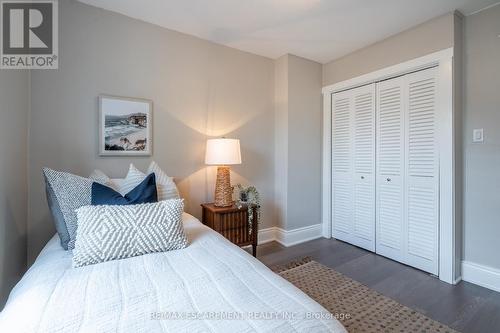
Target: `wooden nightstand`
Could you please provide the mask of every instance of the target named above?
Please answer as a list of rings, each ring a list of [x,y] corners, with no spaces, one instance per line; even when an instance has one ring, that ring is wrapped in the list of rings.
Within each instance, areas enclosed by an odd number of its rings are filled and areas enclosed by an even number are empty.
[[[218,232],[233,243],[239,246],[243,246],[252,245],[252,254],[256,258],[257,240],[258,229],[257,212],[256,207],[252,208],[254,216],[251,227],[249,226],[248,215],[248,205],[243,205],[240,209],[235,205],[228,207],[217,207],[212,203],[201,204],[202,208],[202,222],[209,227]]]

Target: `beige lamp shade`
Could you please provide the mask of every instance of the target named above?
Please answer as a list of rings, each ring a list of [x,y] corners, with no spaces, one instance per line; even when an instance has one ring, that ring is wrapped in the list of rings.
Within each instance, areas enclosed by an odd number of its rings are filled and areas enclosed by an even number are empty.
[[[211,139],[207,140],[206,148],[205,163],[209,165],[229,165],[240,164],[243,162],[241,160],[240,143],[238,139],[231,139],[221,138],[219,139]]]

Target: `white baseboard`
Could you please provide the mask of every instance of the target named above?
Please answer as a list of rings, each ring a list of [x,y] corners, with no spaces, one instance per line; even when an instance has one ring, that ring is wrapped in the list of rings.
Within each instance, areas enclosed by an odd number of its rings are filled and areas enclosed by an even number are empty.
[[[259,245],[274,241],[276,240],[276,227],[272,227],[264,229],[258,231],[258,243]]]
[[[291,230],[285,230],[281,228],[275,227],[268,228],[260,230],[258,236],[258,244],[262,244],[273,241],[277,241],[284,246],[287,247],[302,243],[311,240],[323,237],[322,232],[322,224],[313,225],[304,227]]]
[[[492,290],[500,292],[500,270],[491,267],[478,264],[466,261],[462,261],[462,280],[479,285]]]

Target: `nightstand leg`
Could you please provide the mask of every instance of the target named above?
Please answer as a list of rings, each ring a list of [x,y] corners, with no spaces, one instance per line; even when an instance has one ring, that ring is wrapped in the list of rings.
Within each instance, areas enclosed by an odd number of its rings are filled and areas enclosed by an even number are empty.
[[[252,247],[252,252],[254,257],[256,257],[257,251],[257,245],[253,244]]]

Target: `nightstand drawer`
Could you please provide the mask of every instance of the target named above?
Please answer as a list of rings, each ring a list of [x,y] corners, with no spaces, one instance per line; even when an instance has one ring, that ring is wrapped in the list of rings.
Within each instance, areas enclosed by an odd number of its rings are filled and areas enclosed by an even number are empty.
[[[248,215],[246,211],[242,212],[238,212],[220,215],[220,221],[218,221],[219,227],[215,230],[218,230],[222,235],[230,240],[236,244],[251,243],[252,239],[249,232],[248,221]]]
[[[235,206],[229,207],[217,207],[212,204],[202,204],[203,213],[202,222],[209,227],[218,232],[234,244],[241,246],[253,245],[255,254],[257,243],[257,225],[258,221],[254,221],[251,226],[248,219],[248,207],[246,206],[239,208]],[[254,216],[258,215],[254,211]]]

